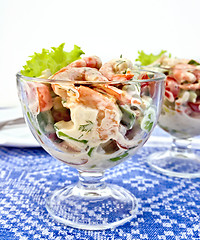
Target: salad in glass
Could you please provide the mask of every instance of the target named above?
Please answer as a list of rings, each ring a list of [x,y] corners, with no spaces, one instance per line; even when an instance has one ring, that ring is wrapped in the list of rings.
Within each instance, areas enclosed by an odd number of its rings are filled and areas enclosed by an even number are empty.
[[[79,171],[79,184],[70,185],[56,191],[47,200],[47,208],[49,212],[56,220],[72,227],[88,229],[104,229],[118,226],[133,218],[137,211],[137,202],[135,196],[123,188],[113,185],[106,184],[104,180],[104,171],[120,163],[135,153],[147,140],[156,124],[161,108],[164,89],[164,74],[151,71],[141,70],[133,66],[130,60],[122,57],[116,58],[103,63],[98,56],[81,57],[83,51],[75,45],[72,51],[67,53],[63,49],[64,45],[62,43],[58,48],[54,48],[50,51],[43,49],[42,54],[35,53],[17,76],[18,90],[25,118],[34,136],[45,150],[54,157]],[[88,216],[88,212],[94,213]]]
[[[167,170],[167,173],[177,176],[186,177],[195,177],[200,176],[200,157],[191,153],[190,147],[191,148],[189,139],[200,135],[200,66],[200,62],[193,59],[184,59],[174,58],[165,54],[165,51],[161,51],[160,55],[154,56],[152,53],[150,58],[142,50],[137,60],[144,60],[143,64],[148,63],[148,68],[162,72],[166,74],[165,95],[161,113],[158,123],[160,127],[174,137],[171,151],[165,157],[167,162],[169,163],[169,159],[178,159],[182,166],[180,169],[177,163],[175,170]],[[186,165],[183,164],[184,160],[182,159],[187,159]],[[149,164],[156,164],[153,159]],[[156,158],[155,154],[152,158]],[[164,164],[161,168],[164,168]],[[190,164],[192,167],[188,167]]]
[[[127,150],[136,151],[139,145],[143,144],[146,139],[146,137],[153,128],[157,117],[156,107],[153,101],[156,84],[152,83],[145,83],[153,74],[149,73],[137,71],[130,60],[123,58],[113,59],[102,65],[101,59],[96,56],[80,58],[57,71],[53,74],[49,68],[34,76],[40,79],[38,82],[30,81],[25,82],[23,87],[25,91],[23,96],[26,100],[28,104],[25,111],[28,117],[28,121],[32,122],[33,131],[37,133],[36,138],[38,138],[46,148],[50,144],[54,144],[50,151],[53,156],[66,163],[76,168],[89,171],[100,170],[112,167],[122,161],[126,156],[130,155]],[[25,75],[33,75],[25,65],[25,69],[21,72]],[[131,79],[134,80],[140,79],[145,81],[141,84],[136,82],[126,82]],[[151,88],[151,94],[144,93]]]

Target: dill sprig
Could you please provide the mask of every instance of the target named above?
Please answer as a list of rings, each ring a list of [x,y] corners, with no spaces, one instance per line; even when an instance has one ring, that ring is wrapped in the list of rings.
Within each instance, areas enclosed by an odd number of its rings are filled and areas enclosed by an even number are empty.
[[[89,120],[88,121],[87,119],[86,124],[82,125],[79,126],[79,131],[84,132],[90,132],[92,130],[93,126],[93,122]]]

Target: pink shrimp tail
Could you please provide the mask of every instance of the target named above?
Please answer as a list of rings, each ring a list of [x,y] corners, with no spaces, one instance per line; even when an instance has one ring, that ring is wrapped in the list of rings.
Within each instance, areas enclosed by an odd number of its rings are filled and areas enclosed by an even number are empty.
[[[74,67],[88,67],[93,68],[100,69],[101,65],[102,67],[102,62],[100,58],[96,56],[88,56],[90,57],[85,57],[81,59],[75,61],[70,64],[66,67],[68,69]]]

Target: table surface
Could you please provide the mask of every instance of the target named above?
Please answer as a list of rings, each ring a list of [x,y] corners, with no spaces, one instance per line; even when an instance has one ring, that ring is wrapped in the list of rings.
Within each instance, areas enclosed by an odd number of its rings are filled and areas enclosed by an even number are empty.
[[[172,177],[168,177],[152,171],[146,163],[146,157],[151,153],[165,148],[165,142],[169,142],[170,137],[157,127],[153,133],[152,139],[157,139],[160,144],[156,144],[149,140],[137,154],[123,163],[111,169],[106,171],[106,181],[124,187],[134,194],[138,198],[139,207],[137,216],[129,222],[114,229],[99,231],[92,231],[73,229],[57,222],[51,218],[45,207],[45,198],[54,190],[69,184],[77,182],[78,176],[76,170],[56,160],[45,152],[42,148],[20,148],[0,146],[0,240],[11,239],[13,240],[48,239],[62,240],[60,239],[107,240],[157,239],[170,240],[177,239],[200,239],[200,179],[184,179]],[[166,140],[161,143],[158,138]],[[200,154],[199,150],[196,151]]]

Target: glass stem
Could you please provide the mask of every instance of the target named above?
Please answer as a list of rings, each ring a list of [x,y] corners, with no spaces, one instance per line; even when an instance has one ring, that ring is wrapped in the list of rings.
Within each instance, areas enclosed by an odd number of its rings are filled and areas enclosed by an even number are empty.
[[[190,139],[183,139],[173,138],[172,144],[171,147],[171,151],[178,153],[191,153],[191,146],[192,140]]]
[[[79,181],[77,185],[77,186],[79,189],[93,191],[103,189],[106,187],[106,184],[104,180],[104,172],[98,172],[100,173],[92,172],[83,172],[79,171]]]

